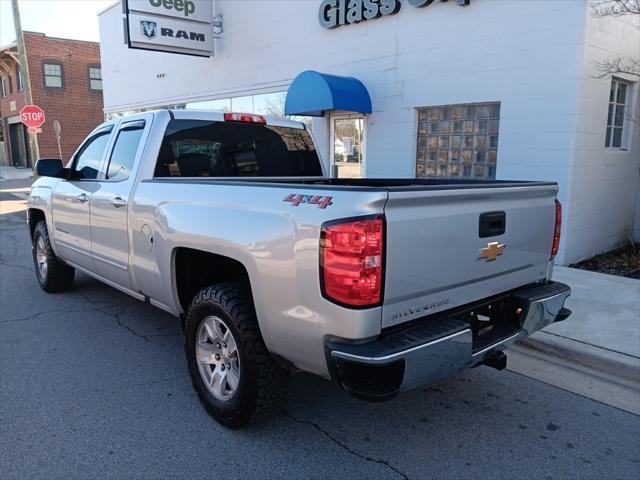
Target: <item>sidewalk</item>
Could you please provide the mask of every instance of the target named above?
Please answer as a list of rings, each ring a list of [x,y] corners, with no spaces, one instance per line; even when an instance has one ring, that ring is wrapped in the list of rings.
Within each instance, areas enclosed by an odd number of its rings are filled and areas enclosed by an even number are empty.
[[[567,307],[573,310],[573,315],[565,321],[554,324],[546,328],[544,333],[551,333],[615,352],[640,358],[640,280],[563,267],[556,267],[554,279],[572,286],[572,294],[567,301]]]
[[[10,180],[31,178],[33,175],[33,170],[30,168],[18,168],[11,166],[0,166],[0,180]]]
[[[508,353],[509,361],[507,369],[514,372],[640,416],[640,280],[631,279],[564,267],[555,267],[554,279],[571,285],[572,293],[565,305],[574,312],[568,319],[550,326],[513,346]]]
[[[616,375],[635,382],[640,381],[640,280],[626,278],[565,267],[556,267],[553,279],[568,284],[572,289],[572,295],[567,299],[566,306],[574,312],[566,321],[553,324],[520,343],[521,346],[612,375]]]

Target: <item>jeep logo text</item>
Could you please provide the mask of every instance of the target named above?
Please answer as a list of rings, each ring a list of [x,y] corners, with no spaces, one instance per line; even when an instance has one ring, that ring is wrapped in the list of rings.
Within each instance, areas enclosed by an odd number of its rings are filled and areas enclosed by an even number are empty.
[[[157,8],[162,7],[168,10],[175,10],[178,12],[182,12],[186,18],[195,13],[195,2],[188,0],[149,0],[149,2],[152,6]]]

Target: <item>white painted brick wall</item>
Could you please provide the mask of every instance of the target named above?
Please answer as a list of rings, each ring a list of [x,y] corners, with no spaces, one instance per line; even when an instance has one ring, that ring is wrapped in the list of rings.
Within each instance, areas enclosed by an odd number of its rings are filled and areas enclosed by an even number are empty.
[[[628,113],[633,114],[634,120],[627,119],[627,151],[609,151],[604,148],[611,77],[598,79],[597,62],[618,56],[640,56],[640,18],[629,17],[597,19],[588,14],[586,18],[585,38],[577,101],[575,147],[572,157],[569,196],[569,209],[564,238],[565,262],[577,261],[625,243],[632,238],[640,185],[640,108],[638,79],[634,79],[630,95]]]
[[[590,78],[592,60],[604,51],[628,51],[640,43],[632,25],[619,28],[620,19],[597,23],[588,15],[587,0],[472,0],[470,7],[458,7],[455,2],[437,3],[420,10],[405,2],[398,15],[331,30],[321,29],[317,19],[320,0],[215,1],[215,12],[224,16],[224,36],[216,42],[216,56],[212,60],[128,49],[123,45],[121,10],[116,6],[100,16],[105,108],[107,112],[192,101],[285,90],[296,74],[308,69],[360,78],[371,93],[374,113],[367,118],[366,175],[372,177],[411,177],[415,175],[416,106],[498,101],[502,103],[497,178],[554,180],[559,183],[565,210],[564,237],[558,263],[566,263],[619,243],[633,223],[635,204],[627,200],[638,192],[638,142],[628,154],[605,155],[603,147],[609,82]],[[327,118],[314,121],[314,133],[325,162],[329,159],[329,126]],[[594,212],[608,215],[596,219]]]

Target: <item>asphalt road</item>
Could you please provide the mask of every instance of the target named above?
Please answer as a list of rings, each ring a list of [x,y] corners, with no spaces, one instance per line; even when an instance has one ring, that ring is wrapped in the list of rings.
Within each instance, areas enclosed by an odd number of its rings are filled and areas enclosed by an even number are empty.
[[[227,431],[209,418],[200,406],[186,374],[182,337],[177,321],[161,311],[138,302],[86,276],[78,274],[73,292],[50,296],[39,289],[34,275],[23,212],[0,214],[0,475],[3,479],[104,478],[310,478],[567,479],[640,479],[640,417],[509,371],[497,372],[485,367],[467,371],[443,382],[407,393],[388,403],[372,404],[354,400],[331,383],[305,374],[293,376],[286,411],[244,431]],[[0,193],[0,202],[14,201],[17,197]],[[20,183],[0,182],[0,190],[14,187]]]

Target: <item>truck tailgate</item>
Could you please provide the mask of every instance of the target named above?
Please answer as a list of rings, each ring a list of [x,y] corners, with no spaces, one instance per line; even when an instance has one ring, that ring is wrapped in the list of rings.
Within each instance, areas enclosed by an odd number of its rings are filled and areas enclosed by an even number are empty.
[[[492,188],[433,190],[390,190],[385,210],[387,235],[385,286],[382,323],[383,328],[489,297],[545,278],[548,272],[555,225],[555,198],[558,190],[555,184],[538,185],[503,188]],[[500,220],[504,218],[504,233],[500,234]],[[481,222],[485,231],[481,233]]]

